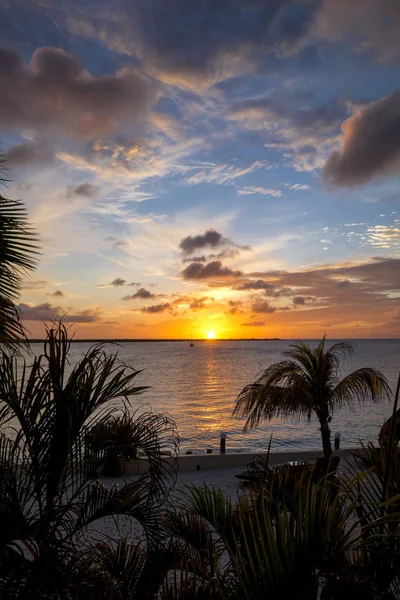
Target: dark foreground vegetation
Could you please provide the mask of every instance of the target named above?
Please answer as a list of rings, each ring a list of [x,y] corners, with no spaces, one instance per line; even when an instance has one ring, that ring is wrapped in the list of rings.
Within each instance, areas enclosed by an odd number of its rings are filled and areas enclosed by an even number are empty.
[[[379,446],[370,445],[342,471],[317,476],[313,465],[270,467],[265,462],[257,465],[259,477],[234,503],[222,490],[211,488],[189,488],[172,503],[171,494],[175,482],[178,439],[174,423],[168,417],[147,412],[129,413],[129,399],[145,390],[136,384],[138,373],[122,364],[102,346],[93,346],[73,368],[68,363],[69,339],[62,323],[50,328],[42,354],[25,362],[5,348],[0,354],[0,598],[43,599],[231,599],[292,598],[315,599],[387,599],[400,597],[400,456],[394,424],[381,437]],[[147,456],[150,469],[133,482],[108,488],[98,481],[98,474],[104,467],[115,468],[121,458],[140,455]],[[141,523],[141,538],[119,536],[120,522]],[[101,533],[104,519],[113,520],[112,535]]]

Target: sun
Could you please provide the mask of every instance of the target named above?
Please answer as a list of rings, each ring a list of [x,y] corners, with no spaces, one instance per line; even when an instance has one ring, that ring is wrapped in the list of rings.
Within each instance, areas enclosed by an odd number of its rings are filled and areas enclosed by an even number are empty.
[[[210,339],[215,339],[215,332],[213,331],[208,331],[207,334],[207,338]]]

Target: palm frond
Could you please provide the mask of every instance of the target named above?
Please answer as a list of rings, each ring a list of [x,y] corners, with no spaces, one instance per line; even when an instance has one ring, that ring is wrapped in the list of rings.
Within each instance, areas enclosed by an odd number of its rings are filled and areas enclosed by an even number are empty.
[[[99,519],[124,515],[143,524],[147,538],[147,552],[155,552],[160,524],[157,516],[161,506],[166,500],[175,477],[178,443],[175,424],[169,417],[150,413],[129,414],[129,398],[146,388],[134,385],[134,379],[140,373],[123,364],[101,346],[93,347],[67,374],[69,345],[68,332],[61,323],[49,331],[44,353],[34,359],[29,367],[26,359],[0,349],[0,518],[8,522],[0,537],[0,557],[5,553],[14,556],[21,544],[33,549],[35,555],[23,571],[16,571],[9,561],[5,576],[15,596],[25,593],[31,583],[44,595],[57,594],[52,587],[77,581],[82,587],[80,556],[86,528]],[[92,431],[110,418],[122,414],[123,421],[130,424],[129,435],[118,450],[124,451],[124,444],[132,445],[144,452],[149,469],[139,480],[103,493],[93,483],[93,472],[99,469],[105,458],[106,447],[95,448],[86,442]],[[58,585],[55,578],[60,568],[64,569]],[[0,570],[0,587],[5,580]]]
[[[185,510],[190,514],[195,514],[202,517],[220,534],[224,533],[232,518],[233,510],[232,502],[230,498],[224,494],[222,490],[213,486],[208,486],[204,484],[202,487],[187,486],[183,505]]]
[[[247,417],[244,432],[256,426],[264,419],[270,419],[277,416],[300,416],[310,417],[312,409],[312,399],[297,366],[288,362],[284,362],[269,368],[263,374],[254,384],[247,385],[238,396],[232,415],[240,418]]]
[[[350,508],[346,508],[341,495],[332,495],[331,482],[327,479],[314,487],[310,478],[303,477],[296,482],[290,496],[290,503],[287,504],[283,495],[279,504],[270,501],[274,496],[272,488],[269,493],[246,496],[245,510],[238,511],[239,528],[235,531],[234,540],[229,549],[236,582],[234,597],[252,600],[263,597],[279,598],[290,597],[317,598],[323,589],[324,575],[334,571],[347,560],[349,550],[352,546],[352,531],[346,531],[346,523]]]
[[[389,396],[391,392],[390,387],[385,377],[377,370],[370,368],[361,368],[351,373],[342,379],[335,387],[332,392],[330,403],[332,408],[336,407],[349,406],[351,407],[358,403],[361,403],[368,400],[376,401],[382,399],[385,395]]]
[[[334,412],[344,405],[350,405],[370,399],[377,400],[390,393],[390,388],[385,378],[379,371],[367,368],[358,370],[339,381],[338,371],[341,359],[351,353],[353,348],[349,342],[337,342],[326,351],[325,336],[315,348],[304,342],[295,343],[285,354],[289,359],[270,365],[253,384],[246,385],[237,398],[233,412],[233,416],[247,419],[244,427],[244,431],[254,428],[264,419],[269,420],[274,417],[306,417],[309,421],[314,412],[319,422],[324,454],[328,460],[332,452],[329,424]]]
[[[21,320],[21,314],[15,302],[19,296],[23,277],[29,272],[34,270],[38,261],[39,251],[38,236],[29,222],[26,210],[22,201],[8,199],[0,191],[0,343],[8,345],[21,342],[25,337],[24,329]],[[0,170],[0,184],[5,182],[4,171]],[[3,162],[0,154],[0,164]]]

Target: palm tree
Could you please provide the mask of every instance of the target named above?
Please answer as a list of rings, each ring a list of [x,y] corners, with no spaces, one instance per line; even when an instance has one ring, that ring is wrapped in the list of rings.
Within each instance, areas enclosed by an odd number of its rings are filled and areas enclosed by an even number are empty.
[[[96,447],[86,443],[96,429],[112,417],[129,412],[130,398],[144,391],[146,387],[134,385],[139,371],[127,367],[101,345],[95,345],[72,367],[68,361],[70,345],[67,329],[60,323],[48,331],[43,354],[34,358],[30,367],[22,357],[0,349],[0,524],[0,596],[6,598],[63,598],[79,597],[62,591],[75,587],[80,589],[92,574],[91,585],[97,585],[99,575],[96,570],[99,548],[90,544],[90,527],[106,518],[114,518],[117,537],[118,518],[138,521],[142,525],[146,539],[147,565],[157,546],[160,509],[165,503],[175,478],[178,441],[175,424],[169,417],[148,412],[133,416],[130,422],[131,444],[145,453],[148,463],[148,471],[135,480],[127,481],[125,485],[108,487],[97,481],[95,473],[103,465],[108,446]],[[98,593],[87,597],[112,598]],[[142,554],[139,547],[136,555]]]
[[[254,383],[246,386],[238,396],[233,415],[247,418],[244,431],[254,428],[264,419],[270,419],[274,417],[303,416],[310,420],[313,413],[320,423],[323,451],[326,459],[330,460],[332,453],[329,425],[334,412],[344,406],[352,407],[357,403],[369,400],[377,400],[390,393],[390,388],[384,375],[373,368],[360,368],[340,380],[338,373],[341,359],[353,352],[353,345],[347,342],[336,343],[327,350],[325,336],[314,349],[304,342],[293,344],[290,351],[284,352],[289,359],[270,365]]]
[[[312,475],[315,467],[309,466],[300,477],[290,464],[277,467],[269,468],[269,475],[260,488],[240,495],[235,507],[225,490],[211,487],[189,487],[174,515],[170,515],[168,525],[171,535],[175,538],[181,559],[176,565],[174,575],[169,577],[171,592],[165,599],[246,600],[292,598],[335,600],[346,598],[370,600],[399,597],[400,547],[398,530],[399,512],[389,512],[395,498],[390,498],[383,506],[378,493],[377,499],[370,496],[371,473],[348,473],[342,493],[332,496],[330,480],[325,478],[315,482]]]
[[[1,168],[2,159],[0,154],[0,343],[10,344],[25,337],[24,330],[20,318],[20,313],[15,303],[19,295],[23,276],[35,268],[39,251],[38,238],[28,221],[26,210],[22,201],[8,199],[1,192],[1,188],[7,181]]]

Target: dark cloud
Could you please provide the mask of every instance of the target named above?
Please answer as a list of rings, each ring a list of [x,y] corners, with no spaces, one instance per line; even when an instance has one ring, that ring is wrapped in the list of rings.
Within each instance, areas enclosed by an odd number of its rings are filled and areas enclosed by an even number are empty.
[[[12,169],[31,166],[35,167],[45,165],[51,163],[55,160],[55,156],[54,149],[45,142],[37,141],[39,142],[26,142],[9,148],[5,156],[8,166]]]
[[[129,3],[123,0],[118,0],[118,9],[111,14],[99,11],[85,24],[77,18],[69,18],[69,25],[73,32],[94,36],[101,36],[111,48],[122,53],[139,54],[154,72],[165,81],[188,87],[213,84],[217,81],[248,72],[259,60],[259,53],[277,49],[280,39],[292,45],[297,37],[303,35],[303,28],[299,25],[294,28],[293,21],[305,20],[308,24],[311,17],[294,9],[292,0],[193,0],[189,2],[182,0],[139,0]]]
[[[229,299],[228,304],[230,307],[227,313],[227,314],[234,315],[243,313],[243,309],[242,311],[241,308],[243,303],[240,301],[236,301],[230,300]]]
[[[348,288],[350,285],[350,281],[346,279],[347,280],[340,281],[336,284],[337,288],[342,289]]]
[[[198,298],[192,301],[189,306],[190,309],[195,311],[197,310],[201,310],[207,308],[207,307],[213,299],[211,298],[205,297],[201,297],[203,298]]]
[[[241,323],[241,326],[244,327],[260,327],[265,326],[265,322],[263,321],[248,321],[250,322]]]
[[[343,138],[341,151],[335,150],[330,154],[323,170],[323,177],[329,183],[335,185],[350,186],[364,183],[374,177],[398,173],[400,169],[400,89],[390,95],[372,104],[364,110],[354,115],[342,124]]]
[[[148,290],[144,288],[140,288],[137,292],[131,295],[124,296],[121,300],[126,300],[145,299],[149,299],[159,297],[158,295],[154,294]]]
[[[207,257],[203,255],[201,256],[187,257],[182,259],[182,263],[201,262],[199,263],[207,262]]]
[[[235,289],[239,291],[254,290],[262,290],[271,291],[275,289],[274,285],[268,282],[267,282],[260,279],[252,281],[248,281],[241,285],[236,287]]]
[[[76,186],[67,186],[67,197],[72,198],[78,196],[86,197],[88,198],[92,198],[98,194],[99,190],[99,186],[88,183],[83,183]]]
[[[326,0],[320,3],[315,15],[313,24],[310,30],[310,35],[328,42],[341,43],[346,42],[359,53],[372,53],[381,61],[398,61],[400,57],[400,51],[398,40],[400,29],[400,5],[397,1],[375,0],[353,0],[349,2],[345,0]]]
[[[82,323],[88,323],[100,321],[100,317],[97,310],[89,309],[78,312],[75,314],[68,314],[68,313],[63,316],[63,322]]]
[[[208,247],[214,248],[219,246],[227,241],[220,233],[213,229],[208,229],[204,234],[200,234],[195,236],[187,236],[186,238],[182,239],[179,245],[180,250],[186,255],[191,254],[196,251]]]
[[[240,277],[244,274],[240,271],[235,271],[227,267],[224,267],[220,261],[213,261],[204,265],[200,263],[191,263],[181,273],[184,279],[201,279],[224,278]]]
[[[235,257],[241,253],[243,251],[250,251],[251,247],[247,245],[243,245],[241,246],[237,246],[237,248],[227,248],[216,254],[212,254],[208,256],[208,260],[221,259],[230,259]]]
[[[110,284],[111,286],[118,287],[124,286],[127,282],[127,281],[121,278],[115,278]]]
[[[343,311],[349,310],[350,307],[357,307],[358,311],[363,311],[370,307],[382,310],[393,304],[393,292],[397,293],[400,288],[400,258],[389,258],[375,257],[366,262],[353,264],[348,263],[329,265],[318,268],[294,272],[284,271],[275,271],[252,273],[252,277],[259,277],[282,286],[291,286],[303,295],[308,302],[309,299],[314,308],[340,306]]]
[[[64,292],[60,290],[57,290],[50,294],[50,295],[54,297],[63,297],[65,296]]]
[[[170,309],[171,307],[170,303],[163,303],[161,304],[142,308],[141,311],[143,313],[149,313],[151,314],[164,312]]]
[[[53,307],[50,303],[46,303],[30,306],[24,303],[20,303],[18,306],[21,312],[23,320],[34,321],[55,320],[60,317],[60,307]]]
[[[89,309],[77,312],[76,314],[70,314],[60,307],[51,305],[50,303],[45,303],[31,306],[21,302],[18,306],[21,312],[23,320],[30,321],[52,321],[62,319],[64,323],[88,323],[100,321],[99,311],[96,309]]]
[[[94,139],[117,128],[127,116],[130,121],[141,118],[149,106],[150,90],[148,82],[132,69],[123,69],[115,75],[91,76],[78,60],[60,49],[48,47],[35,50],[27,67],[16,52],[0,47],[0,123],[3,128],[21,130],[28,128],[41,132],[45,129],[53,129],[66,135],[84,139]]]
[[[227,248],[217,253],[213,253],[206,256],[205,255],[190,257],[192,256],[182,258],[182,263],[186,263],[197,262],[203,263],[208,261],[224,259],[231,259],[237,256],[243,251],[248,251],[251,249],[250,246],[239,246],[236,248]],[[224,238],[224,243],[232,243],[228,238]]]
[[[294,306],[301,306],[305,305],[306,300],[305,299],[305,298],[301,296],[297,296],[295,297],[294,297],[292,301],[293,301]]]
[[[139,286],[140,284],[141,283],[135,282],[128,283],[127,280],[117,277],[119,278],[116,278],[108,284],[102,284],[97,286],[100,287],[121,287],[125,286],[129,287],[134,286]]]
[[[267,301],[255,301],[251,306],[251,308],[252,312],[257,313],[268,313],[266,314],[272,313],[276,311],[276,308],[272,307]]]

